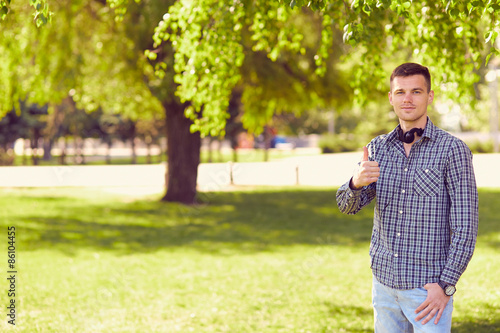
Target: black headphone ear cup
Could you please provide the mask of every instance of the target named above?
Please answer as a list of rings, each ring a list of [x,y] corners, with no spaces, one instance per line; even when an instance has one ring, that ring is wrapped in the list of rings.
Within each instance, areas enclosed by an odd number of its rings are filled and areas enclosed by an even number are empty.
[[[415,134],[416,132],[418,136],[421,136],[423,134],[424,130],[420,128],[414,128],[409,131],[405,133],[403,131],[400,127],[398,127],[397,132],[400,141],[401,141],[409,144],[413,142],[415,137],[414,133]]]
[[[407,143],[412,143],[414,140],[414,132],[415,131],[411,130],[410,131],[404,134],[404,142]]]

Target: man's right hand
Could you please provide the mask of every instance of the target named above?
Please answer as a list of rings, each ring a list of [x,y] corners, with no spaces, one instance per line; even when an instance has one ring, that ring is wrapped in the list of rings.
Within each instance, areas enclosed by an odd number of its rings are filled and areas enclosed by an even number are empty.
[[[364,152],[363,153],[363,157],[360,164],[358,169],[355,171],[354,175],[351,180],[351,188],[355,189],[359,189],[372,183],[377,181],[380,174],[380,169],[377,161],[369,161],[369,155],[367,147],[363,147]]]

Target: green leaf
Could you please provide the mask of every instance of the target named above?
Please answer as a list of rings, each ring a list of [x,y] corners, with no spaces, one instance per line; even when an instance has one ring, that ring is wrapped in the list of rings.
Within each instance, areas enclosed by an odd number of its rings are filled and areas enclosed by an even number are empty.
[[[411,4],[412,3],[408,1],[403,3],[403,7],[406,9],[410,8]]]
[[[450,13],[449,14],[451,18],[456,19],[459,14],[460,14],[460,11],[458,9],[454,8],[450,11]]]
[[[145,55],[148,59],[153,61],[157,59],[157,54],[153,52],[149,51],[151,50],[147,50],[143,53],[145,53]]]
[[[293,9],[296,5],[296,0],[291,0],[290,5],[291,8]]]
[[[371,13],[371,8],[367,5],[365,4],[363,7],[363,10],[369,17]]]
[[[490,59],[493,54],[494,53],[490,53],[486,56],[485,63],[485,68],[488,64]]]
[[[391,5],[391,1],[389,0],[377,0],[376,7],[379,8],[386,8],[390,6]]]

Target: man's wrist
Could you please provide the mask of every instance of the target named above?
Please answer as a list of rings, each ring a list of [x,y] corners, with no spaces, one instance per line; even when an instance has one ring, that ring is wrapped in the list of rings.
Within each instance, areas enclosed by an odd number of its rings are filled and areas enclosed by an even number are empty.
[[[452,296],[456,291],[456,290],[455,286],[447,283],[443,281],[439,281],[438,284],[443,290],[446,296]]]
[[[353,182],[353,178],[351,178],[350,182],[349,180],[349,185],[350,189],[354,191],[358,191],[362,189],[362,187],[356,187]]]

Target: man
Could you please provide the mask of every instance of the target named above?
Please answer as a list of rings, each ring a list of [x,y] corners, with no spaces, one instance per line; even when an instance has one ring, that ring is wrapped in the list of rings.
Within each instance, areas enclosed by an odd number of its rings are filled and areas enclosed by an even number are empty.
[[[478,197],[473,168],[471,152],[465,143],[433,125],[427,114],[427,108],[433,101],[434,93],[431,89],[431,78],[427,68],[416,63],[406,63],[393,70],[390,81],[389,101],[399,119],[399,125],[390,133],[375,138],[365,147],[362,160],[352,178],[337,191],[337,203],[340,210],[347,214],[355,214],[375,198],[374,223],[370,247],[371,265],[373,276],[373,297],[375,332],[450,332],[455,286],[468,265],[474,251],[478,226]]]

